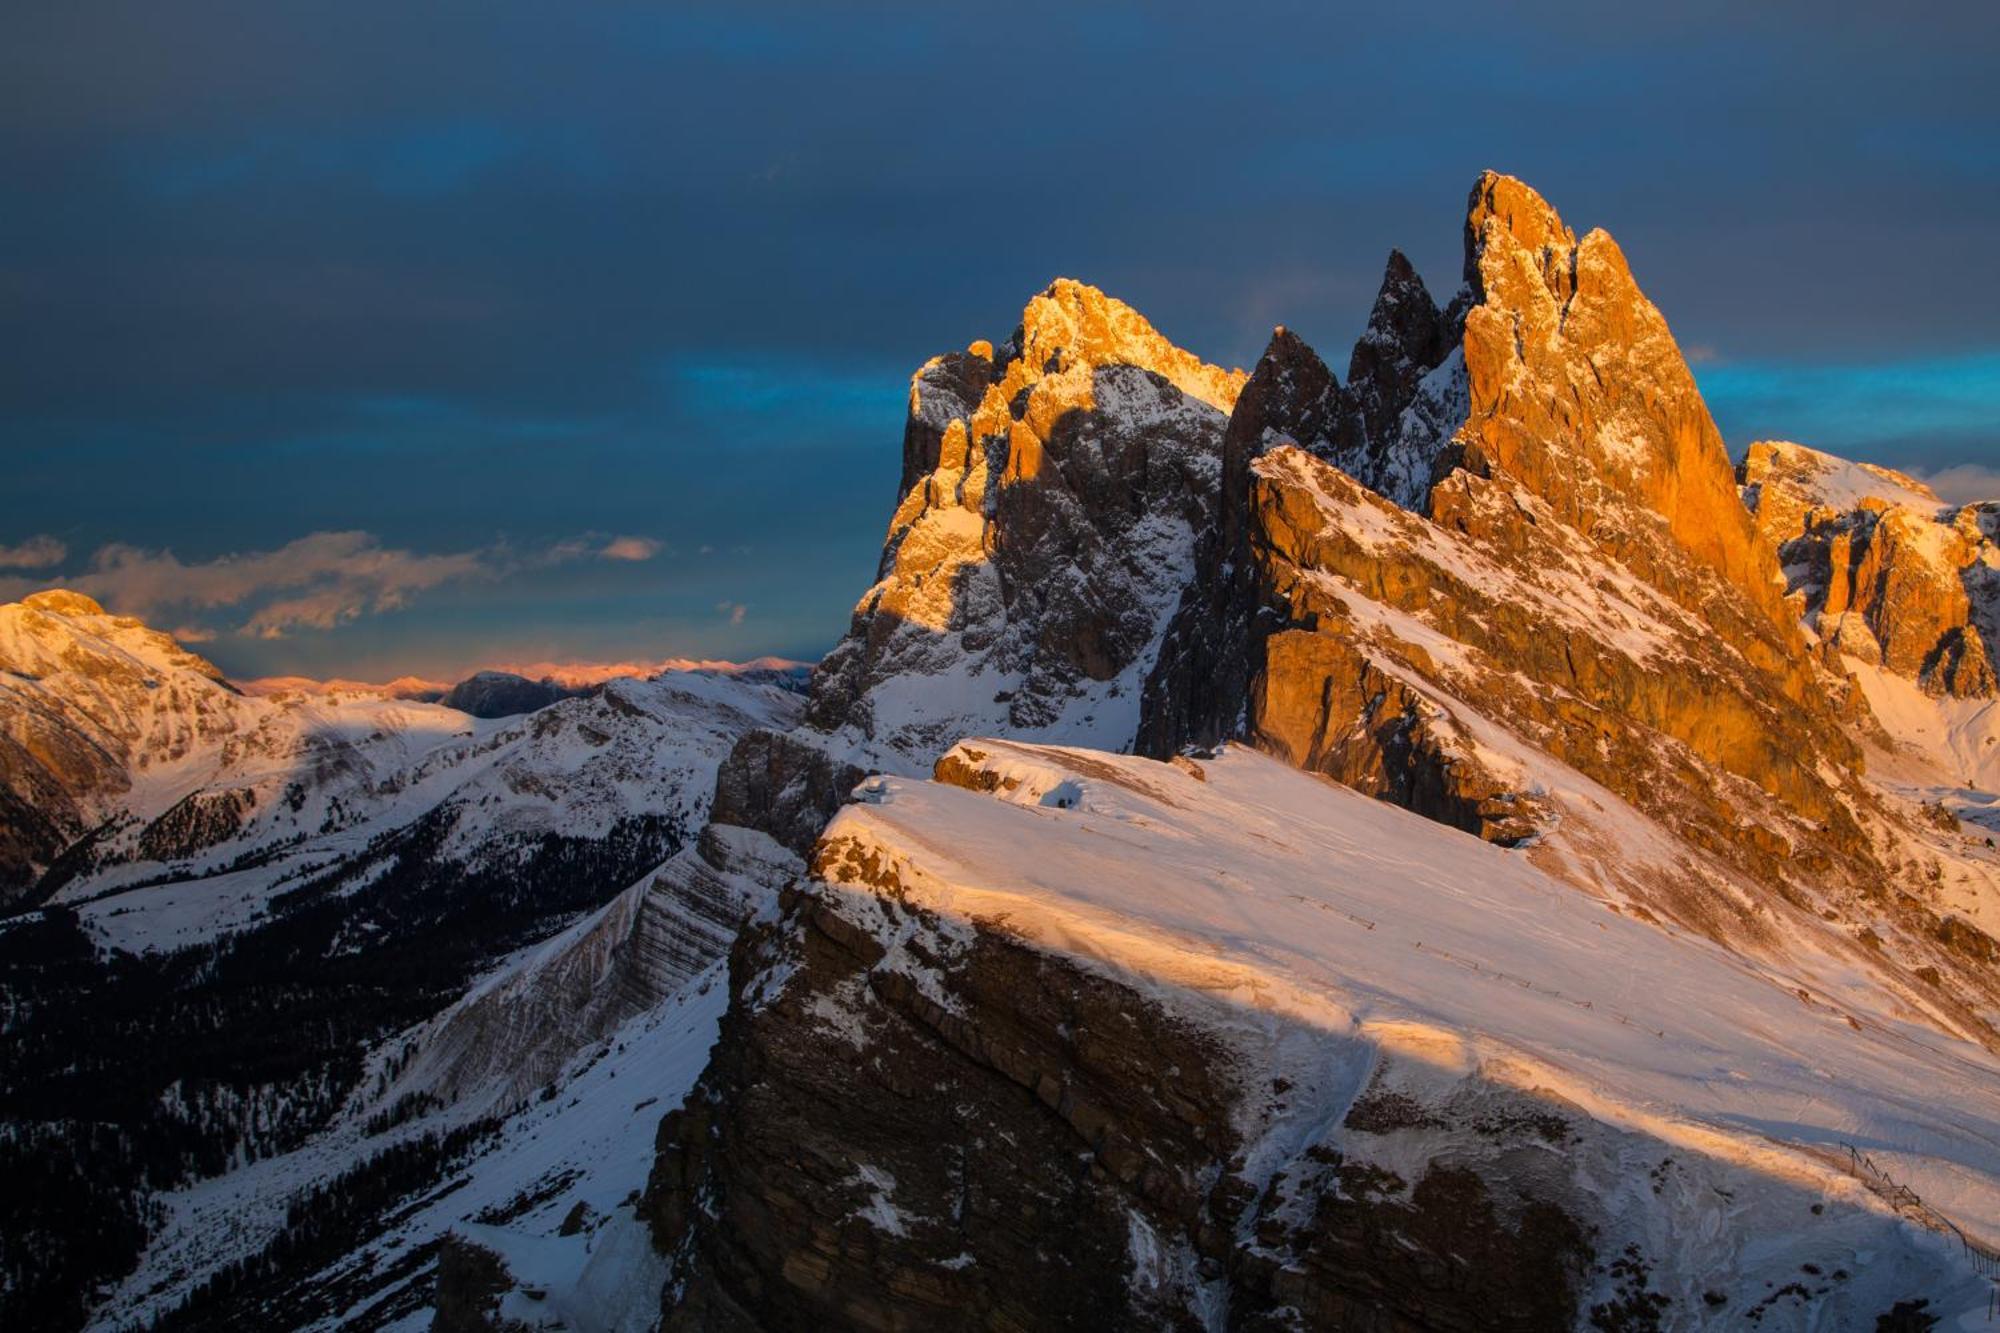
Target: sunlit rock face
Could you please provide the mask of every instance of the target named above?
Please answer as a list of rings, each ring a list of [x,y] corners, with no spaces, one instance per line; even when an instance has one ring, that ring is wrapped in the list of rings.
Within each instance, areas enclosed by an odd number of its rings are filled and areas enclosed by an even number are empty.
[[[1458,836],[1244,749],[1173,763],[980,738],[948,752],[929,781],[881,778],[827,827],[809,868],[731,954],[732,1005],[712,1060],[688,1102],[664,1118],[641,1209],[668,1264],[663,1328],[1471,1330],[1749,1326],[1794,1276],[1849,1272],[1802,1297],[1824,1327],[1865,1327],[1916,1281],[1959,1300],[1987,1295],[1956,1255],[1845,1184],[1812,1124],[1951,1145],[1922,1162],[1934,1181],[1964,1182],[1995,1124],[1982,1066],[1872,1022],[1851,1026],[1804,999],[1790,967],[1762,977],[1741,958],[1559,886],[1527,858]],[[1959,1197],[2000,1200],[1983,1182]]]
[[[1136,729],[1139,689],[1164,625],[1194,573],[1194,543],[1217,519],[1223,428],[1245,376],[1210,366],[1168,342],[1131,308],[1086,285],[1062,279],[1029,303],[1013,337],[996,350],[984,343],[927,363],[913,379],[900,502],[890,525],[878,581],[860,601],[848,636],[828,658],[815,685],[812,722],[880,754],[929,759],[963,734],[998,729],[1124,749]]]
[[[1761,1180],[1771,1121],[1694,1111],[1707,1147],[1670,1153],[1614,1127],[1601,1096],[1658,1063],[1689,1021],[1692,1077],[1639,1098],[1653,1113],[1724,1069],[1791,1067],[1806,1028],[1832,1053],[1910,1023],[1978,1062],[2000,1047],[2000,870],[1976,841],[1864,772],[1865,698],[1801,627],[1764,509],[1753,516],[1671,334],[1603,233],[1578,236],[1520,182],[1485,175],[1470,196],[1465,288],[1441,305],[1395,254],[1346,377],[1284,328],[1226,404],[1152,342],[1078,333],[1137,322],[1083,289],[1052,288],[1009,346],[939,358],[916,377],[900,504],[877,583],[815,685],[814,730],[739,744],[714,808],[780,839],[808,863],[731,951],[731,1007],[703,1083],[663,1124],[643,1208],[670,1266],[664,1327],[1216,1327],[1524,1328],[1706,1324],[1720,1306],[1754,1324],[1804,1259],[1753,1274],[1768,1252],[1732,1237],[1805,1244],[1812,1205]],[[1277,958],[1290,952],[1366,995],[1365,1013],[1438,1016],[1446,991],[1472,984],[1458,1029],[1480,1033],[1551,1006],[1481,1061],[1454,1035],[1340,1055],[1367,1020],[1345,1009],[1287,1035]],[[1620,1051],[1604,1079],[1526,1078],[1515,1060],[1558,1028],[1561,1066],[1579,1013]],[[1898,1072],[1795,1138],[1812,1153],[1933,1075]],[[1682,1189],[1669,1175],[1719,1170],[1710,1128],[1753,1126],[1759,1167]],[[1120,563],[1118,547],[1165,519],[1187,564],[1163,579]],[[1441,939],[1441,920],[1491,877],[1533,872],[1533,896],[1478,903],[1459,942]],[[1828,1292],[1822,1320],[1867,1322],[1890,1297]],[[1810,1058],[1810,1095],[1855,1096],[1873,1054],[1849,1078]],[[1777,1034],[1771,1060],[1718,1056],[1718,1038]],[[1112,711],[1136,662],[1145,679],[1136,726]],[[1339,810],[1359,821],[1352,842],[1318,847]],[[1414,959],[1407,1002],[1385,1003],[1384,980]],[[1257,933],[1259,915],[1281,901],[1308,914]],[[1731,1236],[1720,1264],[1676,1238]],[[1617,1008],[1643,993],[1659,1015],[1638,1025]],[[1106,392],[1127,371],[1153,396]],[[1734,1210],[1756,1191],[1769,1225]],[[1664,949],[1650,982],[1632,960]]]
[[[1851,463],[1787,441],[1752,444],[1739,471],[1744,501],[1764,535],[1778,547],[1795,607],[1833,660],[1847,656],[1907,676],[1934,694],[1966,698],[1991,697],[1997,688],[1991,654],[2000,630],[2000,546],[2000,505],[1948,506],[1924,484],[1893,470]]]
[[[92,598],[54,589],[0,607],[0,813],[0,905],[26,892],[63,849],[116,812],[138,773],[171,767],[204,746],[223,744],[244,729],[246,708],[214,666],[133,618],[109,616]]]
[[[1240,398],[1230,425],[1224,493],[1242,495],[1243,517],[1208,545],[1200,588],[1228,587],[1231,605],[1191,604],[1177,620],[1149,693],[1144,742],[1153,753],[1245,733],[1284,757],[1502,842],[1534,838],[1553,812],[1471,736],[1477,715],[1658,813],[1688,824],[1703,845],[1764,875],[1809,841],[1846,857],[1862,847],[1841,794],[1856,754],[1829,699],[1842,691],[1809,662],[1769,546],[1744,511],[1720,440],[1660,314],[1641,294],[1615,244],[1600,231],[1578,239],[1545,202],[1518,181],[1487,174],[1468,201],[1466,290],[1442,313],[1400,256],[1393,256],[1345,388],[1298,338],[1280,329]],[[1765,846],[1743,838],[1738,827],[1753,809],[1775,832]]]
[[[1463,343],[1469,395],[1469,418],[1454,436],[1462,468],[1476,475],[1503,474],[1551,505],[1556,515],[1614,559],[1689,607],[1715,617],[1714,578],[1734,592],[1725,607],[1736,631],[1783,651],[1796,643],[1769,556],[1738,501],[1724,446],[1662,315],[1640,291],[1616,242],[1600,229],[1578,239],[1544,200],[1520,181],[1488,172],[1473,189],[1468,211],[1466,279],[1471,295]],[[1449,523],[1451,506],[1432,501],[1432,516]],[[1779,624],[1775,636],[1758,618]]]
[[[256,860],[276,883],[285,860],[313,863],[312,842],[367,828],[379,834],[439,808],[440,825],[458,828],[435,851],[439,860],[503,856],[546,837],[602,838],[621,818],[666,819],[691,836],[707,808],[714,766],[739,734],[772,720],[797,717],[797,696],[748,677],[672,671],[653,681],[618,680],[517,721],[474,719],[456,708],[398,698],[373,689],[244,694],[170,636],[71,592],[56,590],[0,607],[0,814],[0,907],[79,898],[147,880],[210,875]]]

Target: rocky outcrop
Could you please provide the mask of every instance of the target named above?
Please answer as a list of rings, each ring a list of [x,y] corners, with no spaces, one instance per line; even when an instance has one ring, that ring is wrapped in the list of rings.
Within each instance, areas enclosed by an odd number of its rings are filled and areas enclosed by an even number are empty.
[[[1628,1111],[1626,1077],[1591,1054],[1612,1050],[1639,1070],[1693,1069],[1672,1095],[1707,1098],[1712,1063],[1741,1039],[1770,1051],[1744,1078],[1840,1079],[1817,1060],[1870,1062],[1915,1047],[1827,1023],[1786,986],[1750,978],[1737,961],[1559,890],[1454,905],[1468,885],[1532,874],[1518,857],[1438,831],[1241,750],[1174,764],[982,739],[949,751],[931,783],[881,779],[827,828],[810,870],[731,954],[732,1003],[707,1072],[685,1105],[664,1119],[641,1208],[670,1267],[663,1312],[666,1329],[1345,1328],[1427,1330],[1703,1327],[1723,1308],[1752,1324],[1797,1274],[1826,1278],[1796,1291],[1830,1327],[1879,1307],[1883,1285],[1954,1280],[1942,1250],[1869,1286],[1826,1276],[1854,1246],[1896,1246],[1899,1223],[1825,1181],[1816,1130],[1784,1150],[1756,1117],[1696,1126],[1656,1099]],[[1891,1074],[1864,1114],[1902,1123],[1902,1087]],[[1991,1116],[1962,1104],[1951,1112],[1972,1144]],[[1668,980],[1703,999],[1698,1013],[1650,990]],[[1722,1096],[1758,1108],[1774,1094],[1753,1086]],[[1743,1005],[1741,1033],[1715,1024]]]
[[[1802,871],[1820,881],[1837,860],[1856,884],[1870,875],[1867,842],[1847,808],[1857,749],[1841,728],[1841,687],[1809,661],[1770,548],[1742,509],[1720,441],[1661,317],[1639,291],[1614,243],[1597,231],[1579,241],[1547,204],[1518,182],[1489,174],[1473,190],[1467,217],[1467,291],[1443,313],[1396,255],[1343,389],[1310,348],[1280,329],[1237,402],[1224,451],[1225,510],[1147,689],[1141,739],[1149,754],[1241,735],[1296,763],[1497,841],[1531,841],[1561,818],[1529,771],[1497,751],[1540,752],[1595,779],[1728,863],[1769,884]],[[1674,915],[1703,915],[1688,901]]]
[[[498,671],[480,671],[454,685],[438,698],[439,703],[477,717],[492,719],[534,712],[562,699],[588,692],[587,688],[571,689],[549,679],[532,680],[513,673]]]
[[[1992,697],[1996,691],[1993,651],[2000,628],[2000,598],[1994,595],[2000,560],[2000,506],[1948,506],[1919,481],[1888,469],[1847,462],[1789,442],[1758,442],[1751,446],[1738,473],[1744,500],[1761,530],[1779,549],[1793,602],[1835,664],[1844,655],[1909,677],[1934,694],[1965,698]]]
[[[765,834],[800,857],[807,856],[822,830],[867,771],[835,753],[833,743],[821,734],[803,728],[787,733],[752,731],[739,740],[719,769],[711,817],[713,825],[739,827]]]
[[[1244,1177],[1254,1107],[1269,1106],[1268,1066],[1218,1035],[1234,1025],[1218,1004],[1213,1030],[1121,983],[992,929],[964,930],[900,899],[896,868],[836,837],[823,846],[815,874],[871,884],[879,900],[814,886],[789,895],[780,921],[750,933],[731,962],[737,994],[709,1071],[685,1108],[665,1118],[643,1208],[672,1263],[665,1329],[1201,1329],[1197,1308],[1228,1308],[1235,1328],[1366,1327],[1394,1330],[1539,1330],[1572,1326],[1594,1259],[1572,1199],[1468,1165],[1436,1165],[1407,1180],[1344,1154],[1338,1114],[1323,1137],[1299,1143],[1261,1187]],[[1497,1125],[1549,1112],[1488,1093],[1476,1118]],[[885,950],[882,910],[908,938]]]
[[[1357,439],[1351,451],[1344,451],[1345,470],[1356,476],[1380,475],[1387,461],[1382,454],[1399,435],[1401,416],[1415,398],[1419,383],[1444,360],[1450,350],[1458,322],[1439,310],[1419,275],[1400,251],[1392,251],[1367,327],[1353,351],[1348,368],[1348,391],[1355,407]]]
[[[888,765],[898,753],[921,766],[966,733],[998,729],[1122,748],[1136,730],[1139,688],[1167,621],[1192,576],[1195,542],[1216,522],[1222,431],[1244,376],[1209,366],[1166,341],[1132,309],[1083,284],[1061,279],[1028,304],[1015,335],[997,350],[984,343],[927,364],[914,378],[904,449],[903,495],[890,526],[879,577],[857,607],[852,627],[815,679],[811,722],[822,731],[843,733]]]
[[[1263,658],[1251,687],[1245,731],[1261,745],[1288,762],[1502,845],[1516,846],[1539,837],[1553,824],[1555,811],[1547,800],[1482,761],[1477,747],[1455,719],[1404,671],[1359,649],[1353,624],[1332,633],[1332,618],[1312,630],[1288,629],[1273,633],[1262,645]]]
[[[454,1107],[464,1117],[506,1112],[551,1085],[584,1052],[638,1015],[652,1011],[726,957],[744,921],[804,866],[768,839],[747,829],[710,825],[698,845],[684,848],[657,870],[569,929],[546,941],[480,985],[409,1038],[396,1077],[374,1091],[366,1105],[388,1107],[417,1101]]]
[[[499,1254],[452,1231],[442,1238],[438,1253],[431,1333],[527,1333],[527,1325],[501,1315],[502,1298],[518,1285]]]

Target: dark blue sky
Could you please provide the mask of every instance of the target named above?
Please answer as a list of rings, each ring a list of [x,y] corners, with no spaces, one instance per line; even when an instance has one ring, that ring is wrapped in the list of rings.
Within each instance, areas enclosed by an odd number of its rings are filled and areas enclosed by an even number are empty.
[[[0,272],[0,592],[82,581],[116,606],[212,637],[203,648],[237,673],[445,673],[484,661],[823,652],[868,580],[891,505],[908,374],[926,355],[1008,332],[1027,297],[1061,273],[1106,287],[1207,358],[1248,366],[1276,321],[1292,325],[1343,365],[1391,244],[1405,248],[1442,295],[1456,285],[1463,195],[1483,166],[1524,176],[1578,226],[1611,229],[1685,345],[1731,445],[1777,434],[1980,486],[2000,439],[2000,21],[1992,4],[1639,6],[993,5],[151,3],[21,0],[0,14]]]

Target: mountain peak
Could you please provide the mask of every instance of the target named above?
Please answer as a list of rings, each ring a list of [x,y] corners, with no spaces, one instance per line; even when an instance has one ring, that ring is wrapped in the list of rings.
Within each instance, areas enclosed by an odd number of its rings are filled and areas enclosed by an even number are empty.
[[[1990,699],[2000,690],[1988,641],[2000,590],[1988,572],[1997,558],[1994,535],[1977,511],[1947,506],[1926,484],[1893,469],[1846,460],[1790,441],[1753,442],[1739,470],[1742,497],[1762,534],[1778,548],[1791,593],[1831,663],[1843,667],[1847,658],[1906,677],[1933,694]]]
[[[99,679],[111,676],[151,679],[161,674],[191,673],[219,684],[225,679],[217,666],[184,647],[171,635],[131,617],[109,615],[99,602],[83,594],[64,589],[49,589],[0,606],[0,669],[36,678],[86,669],[80,664],[91,663],[90,673]]]
[[[1442,359],[1440,344],[1444,330],[1440,311],[1422,278],[1401,251],[1392,249],[1386,262],[1384,273],[1367,327],[1354,356],[1359,362],[1366,347],[1384,348],[1429,366]],[[1350,380],[1357,376],[1351,370]]]
[[[1749,447],[1738,475],[1744,487],[1760,487],[1765,493],[1780,486],[1795,494],[1800,503],[1854,510],[1870,500],[1922,510],[1942,508],[1944,502],[1927,484],[1904,473],[1874,464],[1855,462],[1791,441],[1754,441]],[[1755,496],[1746,495],[1755,508]]]
[[[69,616],[102,616],[106,613],[103,607],[93,599],[85,595],[71,590],[58,588],[36,593],[23,599],[23,605],[47,613]]]
[[[1469,472],[1504,476],[1550,503],[1562,519],[1640,576],[1691,608],[1708,608],[1711,578],[1733,586],[1782,640],[1796,637],[1795,617],[1783,607],[1776,561],[1757,536],[1736,492],[1734,468],[1666,320],[1640,288],[1616,242],[1600,229],[1578,238],[1542,196],[1518,180],[1488,171],[1471,190],[1466,223],[1466,270],[1470,299],[1462,339],[1469,392],[1468,417],[1455,436]]]
[[[1491,237],[1503,234],[1528,251],[1568,250],[1576,245],[1575,233],[1565,225],[1557,210],[1533,188],[1517,178],[1487,169],[1477,180],[1469,194],[1465,227],[1465,280],[1477,291],[1481,287],[1479,259]]]
[[[1207,363],[1169,341],[1136,309],[1090,284],[1060,276],[1026,306],[1013,344],[1028,371],[1042,375],[1058,374],[1078,363],[1094,369],[1127,364],[1155,372],[1186,394],[1227,413],[1247,377],[1241,370],[1225,370]]]

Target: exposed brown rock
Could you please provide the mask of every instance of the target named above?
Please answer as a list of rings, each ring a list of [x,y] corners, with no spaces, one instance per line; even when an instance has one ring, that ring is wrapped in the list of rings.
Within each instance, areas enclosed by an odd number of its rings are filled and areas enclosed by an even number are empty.
[[[1207,365],[1165,340],[1132,309],[1083,284],[1061,279],[1029,303],[1013,339],[996,351],[985,345],[928,362],[914,377],[900,503],[891,522],[878,581],[858,604],[850,633],[825,661],[815,682],[811,722],[927,763],[963,735],[999,729],[1026,734],[1061,726],[1118,747],[1131,743],[1138,681],[1118,682],[1149,654],[1188,581],[1195,539],[1216,521],[1221,429],[1245,377]],[[973,683],[956,702],[908,706],[892,686],[942,676],[967,676]]]
[[[1638,287],[1617,244],[1600,229],[1578,240],[1541,196],[1517,180],[1488,172],[1475,186],[1468,207],[1466,276],[1473,298],[1462,335],[1470,413],[1455,437],[1466,469],[1478,475],[1502,473],[1548,503],[1558,518],[1615,560],[1687,607],[1718,620],[1717,629],[1754,645],[1759,667],[1774,669],[1799,643],[1768,544],[1760,541],[1738,498],[1726,450],[1664,319]],[[1735,596],[1716,599],[1714,579],[1727,584]]]
[[[1196,1283],[1226,1287],[1236,1328],[1286,1329],[1302,1311],[1318,1326],[1409,1330],[1540,1329],[1571,1326],[1591,1255],[1581,1227],[1559,1202],[1464,1165],[1440,1166],[1411,1183],[1346,1160],[1331,1141],[1308,1141],[1264,1192],[1242,1178],[1241,1106],[1262,1084],[1229,1045],[1121,983],[982,925],[968,937],[901,901],[897,869],[835,839],[819,850],[820,873],[875,883],[889,912],[915,920],[930,965],[921,979],[885,963],[869,904],[823,886],[788,895],[784,920],[745,937],[731,963],[737,993],[713,1064],[686,1108],[665,1118],[643,1208],[672,1264],[665,1329],[1193,1329]]]
[[[1450,715],[1402,679],[1387,672],[1340,635],[1292,628],[1276,633],[1264,643],[1264,662],[1252,685],[1248,723],[1261,746],[1289,762],[1506,846],[1527,841],[1542,831],[1551,812],[1536,795],[1515,789],[1483,766],[1454,731]]]
[[[1768,881],[1810,842],[1818,877],[1829,855],[1866,864],[1865,843],[1830,772],[1853,768],[1859,753],[1840,727],[1841,694],[1809,660],[1771,550],[1743,509],[1720,441],[1666,327],[1602,232],[1577,240],[1546,202],[1518,182],[1488,174],[1472,192],[1467,221],[1467,298],[1443,315],[1397,255],[1342,390],[1308,347],[1281,333],[1240,395],[1225,444],[1224,517],[1149,684],[1141,744],[1152,754],[1242,734],[1293,761],[1483,835],[1516,842],[1546,822],[1540,801],[1488,769],[1462,725],[1475,712],[1691,834],[1699,845]],[[1365,421],[1360,448],[1329,447],[1323,438],[1331,420]],[[1746,839],[1746,821],[1771,833]],[[1444,346],[1461,319],[1462,342]]]
[[[1852,464],[1785,441],[1753,443],[1739,472],[1744,497],[1762,531],[1779,547],[1797,608],[1833,657],[1850,656],[1914,679],[1934,694],[1989,698],[1997,690],[1991,646],[2000,602],[1990,597],[2000,553],[1993,541],[1994,520],[1986,506],[1950,507],[1916,479],[1882,468]]]

